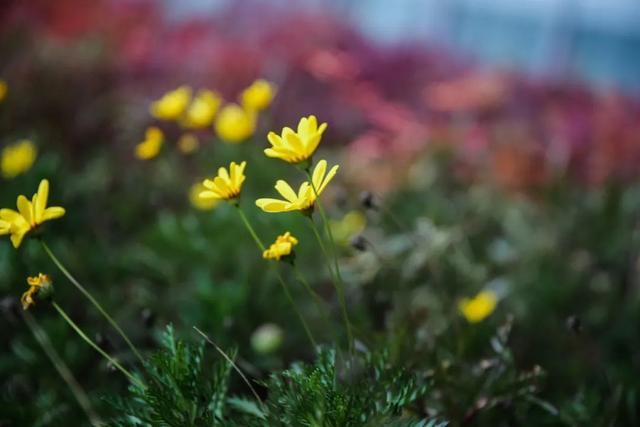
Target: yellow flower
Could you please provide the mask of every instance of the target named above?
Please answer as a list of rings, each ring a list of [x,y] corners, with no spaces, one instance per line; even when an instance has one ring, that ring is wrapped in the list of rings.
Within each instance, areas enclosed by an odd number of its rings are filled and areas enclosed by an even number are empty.
[[[494,311],[498,301],[497,296],[495,292],[486,290],[481,292],[471,299],[465,298],[459,302],[458,307],[463,316],[471,323],[476,323],[480,322],[490,315]]]
[[[29,170],[35,162],[37,155],[37,150],[35,146],[30,140],[24,139],[12,145],[5,147],[2,152],[1,167],[3,177],[7,179],[13,178]]]
[[[164,141],[164,137],[163,133],[159,128],[155,127],[149,127],[146,131],[144,141],[140,143],[136,146],[135,153],[136,157],[142,160],[147,160],[151,159],[155,157],[159,154],[161,148]]]
[[[2,102],[6,96],[6,95],[8,91],[8,86],[6,82],[4,80],[0,79],[0,102]]]
[[[179,138],[178,143],[178,147],[180,151],[184,154],[190,154],[198,150],[200,144],[197,136],[190,133],[186,133]]]
[[[211,180],[206,178],[203,182],[203,184],[206,189],[200,193],[200,197],[204,199],[212,199],[231,200],[237,198],[241,191],[242,185],[245,179],[244,170],[246,166],[246,161],[244,161],[239,165],[234,162],[231,162],[228,172],[225,167],[220,167],[217,176]]]
[[[298,240],[289,233],[291,232],[286,232],[285,234],[278,236],[275,242],[271,244],[269,248],[263,252],[263,259],[278,260],[291,254],[294,246],[298,244]]]
[[[160,120],[177,120],[181,118],[188,106],[191,98],[191,88],[187,86],[180,86],[180,87],[163,95],[160,99],[152,103],[150,107],[150,112],[152,116]]]
[[[297,195],[288,183],[282,180],[277,181],[275,188],[285,200],[267,198],[263,198],[256,200],[256,205],[266,212],[272,213],[294,211],[298,210],[303,212],[312,209],[317,198],[323,191],[335,175],[338,169],[338,165],[333,166],[329,172],[325,175],[327,164],[326,160],[321,160],[316,166],[313,172],[312,179],[313,187],[307,182],[301,183]]]
[[[363,231],[366,225],[366,218],[360,211],[349,211],[341,220],[330,220],[330,225],[333,236],[337,243],[344,245],[349,244],[351,237],[360,233]]]
[[[27,282],[30,288],[22,294],[21,301],[23,310],[27,310],[30,306],[35,305],[34,297],[38,294],[40,294],[41,298],[45,298],[51,294],[53,290],[51,277],[40,272],[38,276],[30,277],[27,278]]]
[[[200,197],[200,194],[208,189],[200,182],[196,182],[198,183],[193,184],[190,190],[189,194],[189,198],[192,205],[194,208],[205,211],[213,209],[220,203],[221,199],[213,198],[204,198]]]
[[[183,120],[183,125],[188,128],[205,128],[211,125],[216,114],[222,102],[222,99],[218,93],[205,89],[199,91],[186,111]]]
[[[274,132],[270,132],[267,137],[272,146],[264,150],[265,155],[269,157],[281,159],[289,163],[299,163],[311,158],[319,144],[323,134],[327,127],[327,123],[322,123],[319,127],[315,115],[301,118],[298,124],[297,133],[288,127],[284,127],[280,136]]]
[[[244,141],[252,135],[255,131],[257,117],[255,112],[243,108],[236,104],[228,104],[222,108],[215,122],[215,130],[220,138],[228,142],[236,143]]]
[[[241,93],[241,100],[242,104],[246,109],[259,111],[265,109],[270,105],[275,93],[276,89],[274,85],[263,79],[259,79],[254,82]]]
[[[44,222],[61,217],[65,214],[65,209],[61,207],[47,207],[48,196],[49,192],[49,180],[43,179],[39,185],[37,193],[33,195],[31,202],[23,195],[18,196],[17,201],[17,211],[10,209],[0,209],[0,220],[10,224],[9,231],[0,227],[0,234],[11,234],[11,240],[14,247],[18,248],[26,234],[34,230]]]

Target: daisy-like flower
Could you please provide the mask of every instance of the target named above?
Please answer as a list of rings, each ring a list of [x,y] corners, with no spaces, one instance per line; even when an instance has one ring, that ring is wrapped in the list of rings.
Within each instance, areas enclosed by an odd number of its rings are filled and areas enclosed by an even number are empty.
[[[34,144],[30,140],[24,139],[6,147],[2,151],[1,162],[0,167],[4,178],[9,179],[13,178],[28,171],[33,165],[37,156],[37,150]]]
[[[336,174],[339,166],[335,165],[326,174],[327,164],[326,160],[320,160],[316,166],[312,175],[312,180],[313,186],[308,182],[302,183],[297,193],[292,189],[288,183],[283,180],[278,180],[275,186],[275,188],[285,200],[269,198],[263,198],[256,200],[256,205],[266,212],[274,213],[281,212],[298,211],[307,212],[312,209],[317,198],[323,191]]]
[[[211,125],[216,114],[217,113],[222,102],[221,96],[217,93],[206,89],[204,89],[199,91],[186,111],[184,115],[182,124],[188,128],[200,129],[205,128]]]
[[[298,244],[298,240],[293,236],[292,236],[290,232],[286,232],[286,233],[277,237],[275,242],[271,244],[269,248],[263,252],[263,258],[270,260],[279,260],[284,257],[291,255],[293,250],[293,247]]]
[[[249,138],[255,131],[257,116],[255,111],[246,109],[236,104],[228,104],[222,108],[215,122],[215,128],[216,132],[221,139],[227,142],[235,143],[239,143]]]
[[[164,141],[164,134],[158,127],[149,127],[146,131],[144,140],[135,147],[135,154],[138,159],[144,160],[148,160],[156,157],[159,153]]]
[[[228,170],[223,167],[219,168],[217,176],[211,180],[206,178],[202,183],[206,189],[200,193],[200,197],[204,199],[218,199],[230,201],[236,199],[240,194],[243,183],[245,179],[244,170],[246,166],[246,160],[239,165],[232,161]]]
[[[49,275],[41,273],[37,276],[27,278],[27,282],[30,288],[22,294],[21,301],[23,310],[27,310],[30,306],[35,305],[34,297],[37,295],[42,299],[49,297],[53,293],[52,281]]]
[[[267,137],[273,147],[263,150],[266,156],[274,158],[278,158],[287,162],[297,164],[310,159],[316,150],[327,127],[327,123],[323,123],[319,126],[316,118],[313,114],[309,116],[301,118],[298,124],[297,133],[288,127],[283,128],[280,136],[274,132],[270,132]]]
[[[254,82],[242,92],[241,97],[242,105],[247,109],[258,111],[265,109],[270,105],[275,93],[276,89],[274,85],[263,79],[259,79]]]
[[[459,310],[469,323],[476,323],[480,322],[490,315],[496,308],[498,300],[497,296],[494,291],[486,290],[479,293],[474,297],[470,299],[469,298],[465,298],[460,301],[458,305]]]
[[[10,209],[0,209],[0,221],[11,224],[8,230],[0,224],[0,235],[5,234],[11,234],[11,240],[14,247],[18,248],[26,234],[37,229],[43,222],[59,218],[65,214],[65,209],[61,207],[47,207],[48,196],[49,192],[49,180],[43,179],[40,183],[36,194],[34,194],[31,201],[23,195],[18,196],[17,201],[17,211]]]
[[[190,87],[186,86],[181,86],[176,89],[165,94],[158,100],[152,103],[150,107],[150,112],[152,116],[160,120],[177,120],[181,118],[188,106],[191,99],[191,95],[192,91]]]

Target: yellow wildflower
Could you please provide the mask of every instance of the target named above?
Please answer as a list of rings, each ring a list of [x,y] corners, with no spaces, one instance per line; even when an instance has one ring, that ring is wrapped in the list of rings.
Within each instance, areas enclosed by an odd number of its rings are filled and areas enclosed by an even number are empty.
[[[190,128],[205,128],[211,125],[216,114],[222,102],[222,99],[218,93],[205,89],[199,91],[186,111],[183,120],[183,126]]]
[[[150,112],[152,116],[160,120],[177,120],[181,118],[188,106],[191,98],[191,88],[187,86],[180,86],[180,87],[163,95],[160,99],[152,103],[150,107]]]
[[[30,277],[27,278],[27,282],[30,288],[22,294],[21,301],[23,310],[27,310],[30,306],[35,305],[34,297],[38,294],[40,294],[41,298],[45,298],[50,295],[53,290],[51,277],[40,272],[38,276]]]
[[[333,236],[336,242],[345,245],[349,244],[351,237],[360,233],[363,231],[366,225],[366,218],[360,211],[349,211],[341,220],[330,220],[330,225]]]
[[[247,110],[236,104],[228,104],[222,108],[215,122],[215,129],[219,137],[227,142],[238,143],[243,141],[250,137],[255,131],[257,117],[255,111]]]
[[[486,290],[481,292],[471,299],[465,298],[459,302],[458,307],[463,316],[471,323],[476,323],[480,322],[490,315],[494,311],[498,301],[497,296],[493,291]]]
[[[159,153],[164,141],[164,134],[158,127],[149,127],[146,131],[144,140],[136,146],[135,153],[136,157],[142,160],[148,160],[156,157]]]
[[[206,199],[214,199],[229,200],[236,199],[239,195],[241,191],[242,185],[245,179],[244,170],[246,166],[246,161],[244,161],[239,165],[234,162],[231,162],[228,172],[225,167],[220,167],[217,176],[211,180],[207,179],[203,181],[203,184],[206,189],[200,193],[200,197]]]
[[[8,91],[8,86],[6,82],[4,80],[0,79],[0,102],[2,102],[6,96],[6,95]]]
[[[277,181],[275,188],[285,200],[267,198],[263,198],[256,200],[256,205],[266,212],[276,213],[277,212],[285,212],[298,210],[303,212],[312,209],[317,198],[323,191],[335,175],[338,169],[338,165],[333,166],[329,172],[325,175],[327,164],[326,160],[321,160],[316,166],[313,172],[312,179],[313,187],[309,182],[305,182],[300,186],[297,195],[288,183],[282,180]]]
[[[319,126],[316,118],[313,114],[309,116],[301,118],[298,124],[297,133],[288,127],[284,127],[280,136],[274,132],[270,132],[267,137],[272,146],[264,150],[265,155],[269,157],[281,159],[289,163],[299,163],[311,158],[319,144],[323,134],[327,127],[327,123],[323,123]]]
[[[271,244],[269,248],[263,252],[263,259],[278,260],[291,254],[294,246],[298,244],[298,240],[287,231],[285,234],[278,236],[275,242]]]
[[[4,148],[2,152],[1,167],[3,177],[7,179],[13,178],[29,170],[35,162],[37,155],[37,150],[35,146],[30,140],[25,139]]]
[[[270,105],[276,90],[274,85],[263,79],[259,79],[254,82],[241,93],[241,100],[242,104],[246,109],[258,111],[265,109]]]
[[[0,209],[0,220],[10,224],[9,230],[0,226],[0,234],[11,234],[11,240],[14,247],[18,248],[26,234],[38,228],[43,222],[62,217],[65,213],[65,209],[61,207],[47,207],[49,191],[49,180],[43,179],[39,185],[37,193],[33,195],[31,202],[23,195],[18,196],[17,201],[17,211],[10,209]]]
[[[221,199],[213,198],[204,198],[200,197],[200,194],[208,189],[200,182],[198,182],[193,184],[190,190],[189,194],[189,198],[192,205],[194,208],[205,211],[213,209],[220,203]]]
[[[184,154],[189,154],[193,153],[198,150],[200,145],[199,140],[197,136],[191,133],[187,133],[183,135],[178,139],[178,147],[180,151]]]

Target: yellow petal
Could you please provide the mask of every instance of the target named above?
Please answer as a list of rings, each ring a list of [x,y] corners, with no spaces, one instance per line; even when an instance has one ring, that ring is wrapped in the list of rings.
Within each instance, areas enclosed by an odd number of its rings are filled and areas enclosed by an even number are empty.
[[[275,186],[275,188],[287,201],[291,202],[295,202],[297,198],[297,196],[293,189],[292,189],[288,183],[283,180],[278,180]]]
[[[17,200],[17,207],[20,214],[24,219],[27,223],[32,224],[32,217],[31,212],[32,208],[32,204],[24,195],[20,195]]]
[[[326,170],[327,164],[326,160],[320,160],[314,169],[312,177],[312,181],[313,187],[319,194],[320,192],[320,187],[324,178]]]
[[[20,245],[24,237],[29,230],[29,229],[28,225],[27,227],[20,227],[20,228],[16,230],[12,230],[12,234],[10,238],[14,248],[18,248]]]
[[[283,212],[290,210],[291,204],[281,200],[269,198],[262,198],[257,200],[256,201],[256,205],[262,209],[263,211],[272,213]]]
[[[320,188],[317,189],[318,193],[319,194],[323,192],[326,187],[336,174],[338,170],[339,167],[340,166],[336,165],[331,168],[331,169],[324,179],[320,187]]]
[[[41,223],[48,199],[49,191],[49,184],[48,180],[44,179],[40,182],[34,204],[34,219],[36,224]]]
[[[42,220],[43,222],[61,217],[65,215],[65,209],[61,207],[48,207],[50,208],[46,208],[43,214]]]

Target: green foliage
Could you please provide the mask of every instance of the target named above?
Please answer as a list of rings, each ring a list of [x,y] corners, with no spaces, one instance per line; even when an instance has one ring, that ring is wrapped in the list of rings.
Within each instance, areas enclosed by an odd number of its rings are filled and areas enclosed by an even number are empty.
[[[337,356],[335,350],[321,350],[314,365],[296,364],[290,369],[278,374],[274,374],[268,383],[269,397],[267,404],[269,425],[274,426],[300,425],[305,426],[374,426],[378,425],[411,426],[423,426],[425,421],[408,414],[418,411],[414,404],[426,394],[428,384],[405,370],[391,368],[387,353],[348,356],[344,354]]]
[[[109,424],[115,426],[273,426],[312,426],[343,427],[376,426],[419,427],[445,427],[447,423],[419,415],[418,403],[428,392],[428,383],[406,370],[392,367],[387,353],[367,353],[350,356],[344,355],[336,356],[335,350],[321,349],[314,364],[296,363],[289,369],[272,375],[266,384],[268,397],[265,403],[241,397],[228,397],[228,384],[231,365],[225,361],[214,362],[211,372],[204,372],[204,344],[194,345],[175,339],[173,328],[169,326],[163,336],[163,349],[154,354],[146,366],[146,387],[130,386],[128,396],[107,398],[118,415]]]
[[[112,398],[111,400],[119,415],[112,424],[117,426],[210,426],[222,419],[226,397],[230,365],[225,362],[216,363],[210,370],[205,369],[203,358],[204,343],[195,345],[176,340],[172,326],[168,326],[163,336],[163,349],[155,353],[146,365],[146,387],[130,385],[130,396],[126,398]]]

